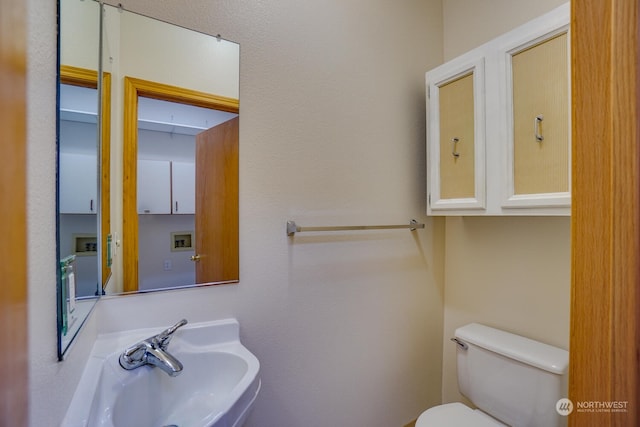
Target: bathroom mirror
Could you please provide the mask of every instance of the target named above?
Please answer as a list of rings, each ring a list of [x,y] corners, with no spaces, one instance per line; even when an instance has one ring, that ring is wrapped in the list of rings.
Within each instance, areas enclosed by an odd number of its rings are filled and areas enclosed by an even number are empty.
[[[100,295],[148,291],[208,284],[234,283],[239,281],[238,201],[239,45],[216,35],[208,35],[127,11],[125,6],[113,7],[97,1],[77,0],[59,0],[58,159],[57,261],[58,327],[58,355],[61,360]]]
[[[102,215],[101,210],[107,206],[101,199],[100,171],[102,167],[100,128],[101,109],[99,92],[102,86],[109,83],[109,79],[99,80],[99,38],[100,8],[98,2],[74,0],[60,0],[58,4],[59,10],[59,49],[57,139],[57,267],[58,357],[62,360],[69,345],[80,329],[102,291],[102,287],[110,270],[101,264],[101,225],[108,229],[108,215]],[[108,98],[102,98],[102,102],[108,104]]]
[[[105,293],[140,292],[206,284],[234,283],[239,281],[238,209],[239,45],[217,36],[202,33],[127,11],[125,4],[118,7],[103,5],[104,25],[102,52],[103,69],[111,76],[112,107],[110,188],[112,245],[109,255],[113,261],[111,278],[104,289]]]

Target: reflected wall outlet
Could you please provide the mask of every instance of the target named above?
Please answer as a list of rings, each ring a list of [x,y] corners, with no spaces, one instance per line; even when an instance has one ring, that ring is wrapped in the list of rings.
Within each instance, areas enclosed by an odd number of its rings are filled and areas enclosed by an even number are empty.
[[[170,271],[172,268],[172,263],[170,259],[165,259],[163,262],[163,267],[164,271]]]

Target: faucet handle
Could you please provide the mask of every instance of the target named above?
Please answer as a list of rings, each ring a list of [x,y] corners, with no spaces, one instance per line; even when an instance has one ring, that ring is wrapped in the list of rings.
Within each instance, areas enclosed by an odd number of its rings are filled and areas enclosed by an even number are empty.
[[[126,358],[131,359],[141,359],[142,353],[145,349],[144,343],[140,342],[124,350],[123,354]],[[136,356],[136,353],[138,353],[138,356]]]
[[[146,350],[146,345],[144,341],[142,341],[124,350],[124,351],[119,358],[119,362],[122,367],[126,369],[132,369],[142,365],[145,360],[144,358]]]
[[[187,324],[188,323],[186,319],[182,319],[174,325],[167,329],[163,331],[154,337],[159,346],[163,349],[166,349],[173,335],[177,329]]]

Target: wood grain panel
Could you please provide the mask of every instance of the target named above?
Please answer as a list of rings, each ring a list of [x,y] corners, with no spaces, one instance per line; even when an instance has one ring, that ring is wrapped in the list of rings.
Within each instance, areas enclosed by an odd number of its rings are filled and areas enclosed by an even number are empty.
[[[201,258],[196,264],[196,283],[228,282],[239,280],[239,118],[237,117],[196,135],[196,211],[195,216],[196,252]]]
[[[439,89],[440,133],[440,199],[475,198],[475,183],[474,102],[473,73],[443,85]],[[453,156],[454,149],[460,156]],[[454,144],[454,138],[459,140]]]
[[[570,426],[625,426],[638,425],[639,405],[639,376],[638,361],[639,347],[640,228],[638,222],[640,217],[638,89],[638,6],[636,0],[619,0],[612,2],[585,0],[572,3],[572,141],[572,188],[572,282],[569,395],[576,406],[581,402],[626,402],[625,412],[586,412],[575,409],[569,418]]]
[[[127,292],[138,291],[138,228],[137,199],[137,162],[138,140],[137,132],[138,100],[139,96],[191,105],[235,113],[239,113],[239,100],[231,98],[218,96],[188,89],[129,77],[124,77],[125,90],[124,103],[124,127],[123,170],[123,234],[122,238],[123,270],[123,290]]]
[[[0,0],[0,128],[2,132],[2,152],[3,164],[0,170],[0,234],[5,242],[12,243],[0,245],[0,276],[2,280],[0,288],[0,400],[0,426],[27,426],[28,407],[27,289],[26,172],[26,7],[22,0]]]
[[[107,237],[111,232],[111,73],[103,73],[102,90],[103,94],[101,110],[101,122],[102,142],[100,156],[101,154],[101,217],[102,281],[103,288],[111,274],[111,268],[107,263],[109,255],[108,252]]]
[[[138,291],[138,228],[137,205],[137,157],[138,145],[137,132],[138,98],[137,88],[132,79],[124,78],[124,106],[123,129],[123,227],[122,236],[123,276],[123,292]]]
[[[514,194],[531,194],[565,192],[569,192],[569,112],[568,103],[569,97],[567,37],[565,33],[515,54],[512,58],[513,86],[514,148]],[[543,116],[538,128],[544,140],[537,141],[534,123],[537,116]]]

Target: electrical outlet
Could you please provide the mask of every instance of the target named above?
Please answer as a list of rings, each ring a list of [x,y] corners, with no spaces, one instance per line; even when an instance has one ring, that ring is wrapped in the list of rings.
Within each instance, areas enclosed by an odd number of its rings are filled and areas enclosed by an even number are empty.
[[[164,271],[170,271],[172,268],[172,263],[170,259],[165,259],[163,262],[163,267]]]

